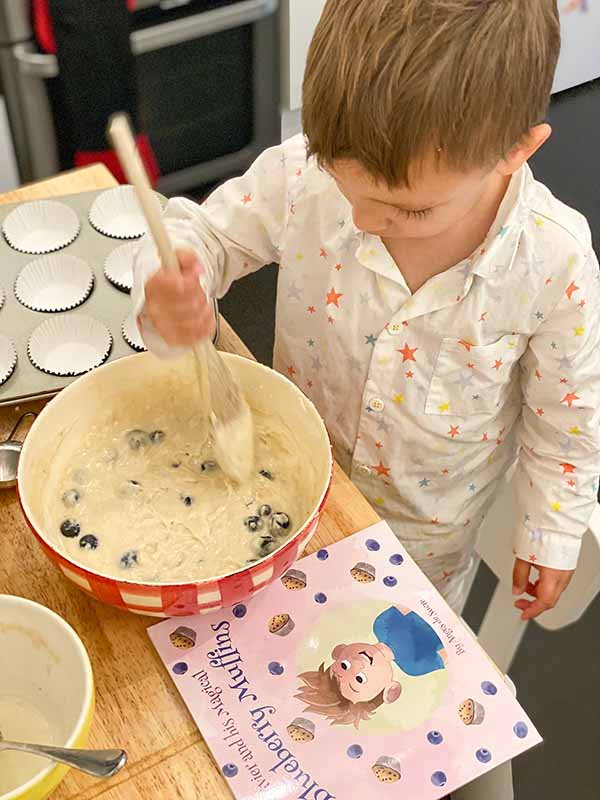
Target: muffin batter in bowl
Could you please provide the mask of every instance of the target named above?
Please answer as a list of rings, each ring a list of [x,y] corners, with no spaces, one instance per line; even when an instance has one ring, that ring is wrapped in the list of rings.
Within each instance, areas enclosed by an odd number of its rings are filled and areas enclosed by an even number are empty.
[[[312,468],[303,462],[300,445],[281,419],[254,412],[256,467],[247,483],[239,485],[229,480],[216,460],[203,415],[182,408],[176,416],[151,408],[133,413],[127,423],[121,415],[111,414],[97,423],[84,439],[73,463],[68,465],[60,477],[50,511],[51,525],[62,551],[98,572],[122,573],[124,578],[146,582],[199,579],[230,572],[270,554],[295,532],[310,512],[310,502],[298,486],[298,476]]]
[[[309,401],[288,381],[264,367],[239,357],[228,356],[252,412],[255,434],[253,467],[249,480],[240,485],[230,481],[220,466],[211,441],[206,409],[189,358],[164,363],[145,353],[102,367],[75,382],[46,407],[28,436],[20,464],[19,489],[22,505],[31,525],[61,557],[85,570],[123,583],[179,585],[234,575],[271,554],[296,535],[317,514],[331,478],[331,451],[325,428]]]

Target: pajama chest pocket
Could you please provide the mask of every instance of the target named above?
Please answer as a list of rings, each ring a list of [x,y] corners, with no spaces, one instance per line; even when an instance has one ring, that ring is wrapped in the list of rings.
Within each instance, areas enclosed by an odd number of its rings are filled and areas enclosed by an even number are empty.
[[[426,414],[459,414],[493,413],[504,403],[512,390],[519,359],[527,347],[527,337],[519,334],[505,336],[493,343],[482,345],[471,345],[468,341],[444,337],[439,351],[426,401]]]

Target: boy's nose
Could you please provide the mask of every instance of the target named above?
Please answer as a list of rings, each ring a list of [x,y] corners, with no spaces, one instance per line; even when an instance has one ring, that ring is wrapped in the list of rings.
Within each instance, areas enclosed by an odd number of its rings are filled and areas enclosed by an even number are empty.
[[[353,210],[353,216],[354,224],[361,230],[375,234],[382,233],[389,227],[389,220],[385,217],[375,213],[355,208]]]

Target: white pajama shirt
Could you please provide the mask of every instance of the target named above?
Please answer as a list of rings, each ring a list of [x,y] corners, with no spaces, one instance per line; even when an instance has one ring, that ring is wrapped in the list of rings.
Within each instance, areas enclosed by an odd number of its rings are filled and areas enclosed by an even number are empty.
[[[554,198],[525,165],[514,177],[486,240],[471,257],[429,280],[413,294],[380,238],[355,228],[351,207],[330,177],[306,157],[304,139],[298,136],[262,154],[246,174],[223,185],[201,206],[182,198],[169,201],[165,218],[174,245],[194,249],[204,269],[203,284],[211,296],[223,297],[233,281],[274,261],[279,264],[274,365],[312,399],[326,422],[339,463],[445,595],[468,566],[478,528],[494,496],[497,482],[519,455],[515,480],[518,514],[507,522],[506,544],[519,557],[539,565],[571,570],[576,566],[582,538],[595,503],[600,470],[599,445],[600,351],[600,277],[586,219]],[[152,241],[145,241],[136,260],[133,300],[137,314],[144,308],[144,284],[159,263]],[[143,333],[149,349],[167,356],[170,351],[146,322]]]

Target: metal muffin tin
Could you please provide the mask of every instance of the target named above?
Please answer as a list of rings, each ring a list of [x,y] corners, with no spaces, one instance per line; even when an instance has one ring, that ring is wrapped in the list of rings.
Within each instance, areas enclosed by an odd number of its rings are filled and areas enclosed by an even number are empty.
[[[54,316],[53,312],[38,312],[27,309],[17,299],[14,292],[16,278],[23,267],[38,256],[21,253],[13,250],[2,235],[0,239],[0,287],[4,289],[6,296],[4,306],[0,308],[0,331],[14,342],[18,356],[18,361],[13,373],[0,388],[0,406],[11,405],[52,396],[74,381],[76,377],[60,377],[45,373],[33,365],[28,356],[27,347],[30,335],[48,316]],[[94,229],[88,220],[89,209],[96,198],[107,190],[100,190],[55,198],[51,198],[72,208],[78,215],[81,225],[80,233],[71,244],[56,252],[78,256],[87,262],[94,275],[94,287],[88,298],[75,309],[59,313],[71,316],[82,314],[91,316],[104,323],[112,334],[113,344],[109,355],[104,364],[125,356],[132,355],[135,351],[123,338],[121,326],[131,307],[130,296],[110,283],[103,272],[105,259],[111,251],[122,245],[126,240],[105,236]],[[8,214],[19,204],[0,206],[0,226]]]

